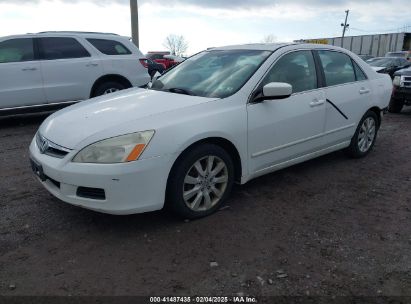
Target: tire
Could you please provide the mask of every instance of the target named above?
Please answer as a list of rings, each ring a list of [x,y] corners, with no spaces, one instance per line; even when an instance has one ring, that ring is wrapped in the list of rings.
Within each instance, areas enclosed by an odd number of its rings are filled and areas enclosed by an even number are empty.
[[[379,127],[378,122],[378,118],[376,113],[372,111],[368,111],[363,117],[360,122],[352,139],[349,147],[345,151],[350,157],[355,158],[360,158],[366,156],[372,149],[374,145],[376,140]]]
[[[108,94],[113,92],[122,90],[127,88],[126,86],[121,83],[114,81],[108,81],[101,84],[96,88],[92,97],[95,97]]]
[[[207,216],[217,211],[226,200],[231,192],[234,180],[234,164],[229,154],[222,148],[213,144],[203,144],[192,149],[182,154],[176,162],[170,174],[167,187],[167,207],[178,216],[187,219],[194,219]],[[212,163],[211,170],[208,170],[208,164]],[[202,167],[198,170],[198,166]],[[202,176],[199,172],[202,171]]]
[[[400,113],[404,105],[404,101],[396,99],[391,99],[390,103],[388,108],[389,112],[394,113]]]

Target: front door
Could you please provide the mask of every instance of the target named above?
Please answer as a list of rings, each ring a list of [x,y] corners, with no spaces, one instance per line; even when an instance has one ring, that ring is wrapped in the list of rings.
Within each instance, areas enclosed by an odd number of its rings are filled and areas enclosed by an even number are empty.
[[[248,112],[248,137],[249,169],[251,175],[259,174],[279,164],[294,160],[302,156],[320,149],[323,144],[323,138],[325,115],[325,97],[323,89],[317,87],[317,75],[312,51],[296,51],[283,55],[275,64],[265,77],[259,87],[271,82],[283,82],[291,84],[293,88],[293,94],[289,97],[284,99],[265,101],[258,103],[249,103],[247,108]]]

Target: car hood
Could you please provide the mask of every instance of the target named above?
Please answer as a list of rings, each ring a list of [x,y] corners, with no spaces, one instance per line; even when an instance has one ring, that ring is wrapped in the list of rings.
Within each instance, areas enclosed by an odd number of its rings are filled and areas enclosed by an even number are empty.
[[[131,89],[88,100],[66,108],[55,113],[48,118],[41,126],[39,130],[40,134],[49,140],[63,147],[74,149],[80,143],[91,137],[95,140],[101,140],[110,137],[125,134],[120,132],[124,129],[119,126],[137,126],[139,120],[167,112],[201,104],[209,101],[216,100],[216,98],[206,98],[151,90],[139,89]],[[133,129],[129,132],[145,131],[143,130]],[[117,126],[120,133],[116,133]],[[99,133],[101,138],[96,137]]]
[[[408,68],[402,69],[396,72],[394,75],[397,76],[403,75],[404,76],[411,76],[411,69],[409,66]]]

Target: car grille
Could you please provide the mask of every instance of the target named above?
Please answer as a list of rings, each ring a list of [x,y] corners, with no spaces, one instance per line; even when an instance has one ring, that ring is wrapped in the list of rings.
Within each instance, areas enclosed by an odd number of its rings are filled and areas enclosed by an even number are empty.
[[[63,159],[71,150],[58,145],[50,141],[44,137],[38,132],[36,135],[36,140],[37,146],[42,154],[45,154],[54,157]]]
[[[402,77],[404,78],[403,82],[403,86],[406,87],[411,87],[411,77]]]

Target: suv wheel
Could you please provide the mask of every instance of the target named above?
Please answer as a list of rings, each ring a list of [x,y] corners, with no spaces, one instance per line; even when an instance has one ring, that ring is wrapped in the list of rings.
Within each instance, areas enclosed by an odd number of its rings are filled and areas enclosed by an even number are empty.
[[[167,190],[167,204],[177,215],[189,219],[201,218],[215,212],[225,202],[231,191],[234,180],[234,167],[233,162],[229,154],[222,148],[213,144],[204,144],[193,149],[184,154],[174,167],[170,175]]]
[[[378,121],[377,114],[372,111],[368,111],[362,118],[352,139],[350,146],[346,149],[346,153],[350,156],[354,158],[360,158],[366,156],[370,152],[374,145],[376,139],[379,126],[378,125]]]
[[[98,86],[94,92],[93,97],[95,97],[108,94],[125,89],[127,88],[122,84],[118,82],[112,81],[107,81],[109,82],[105,82]]]

